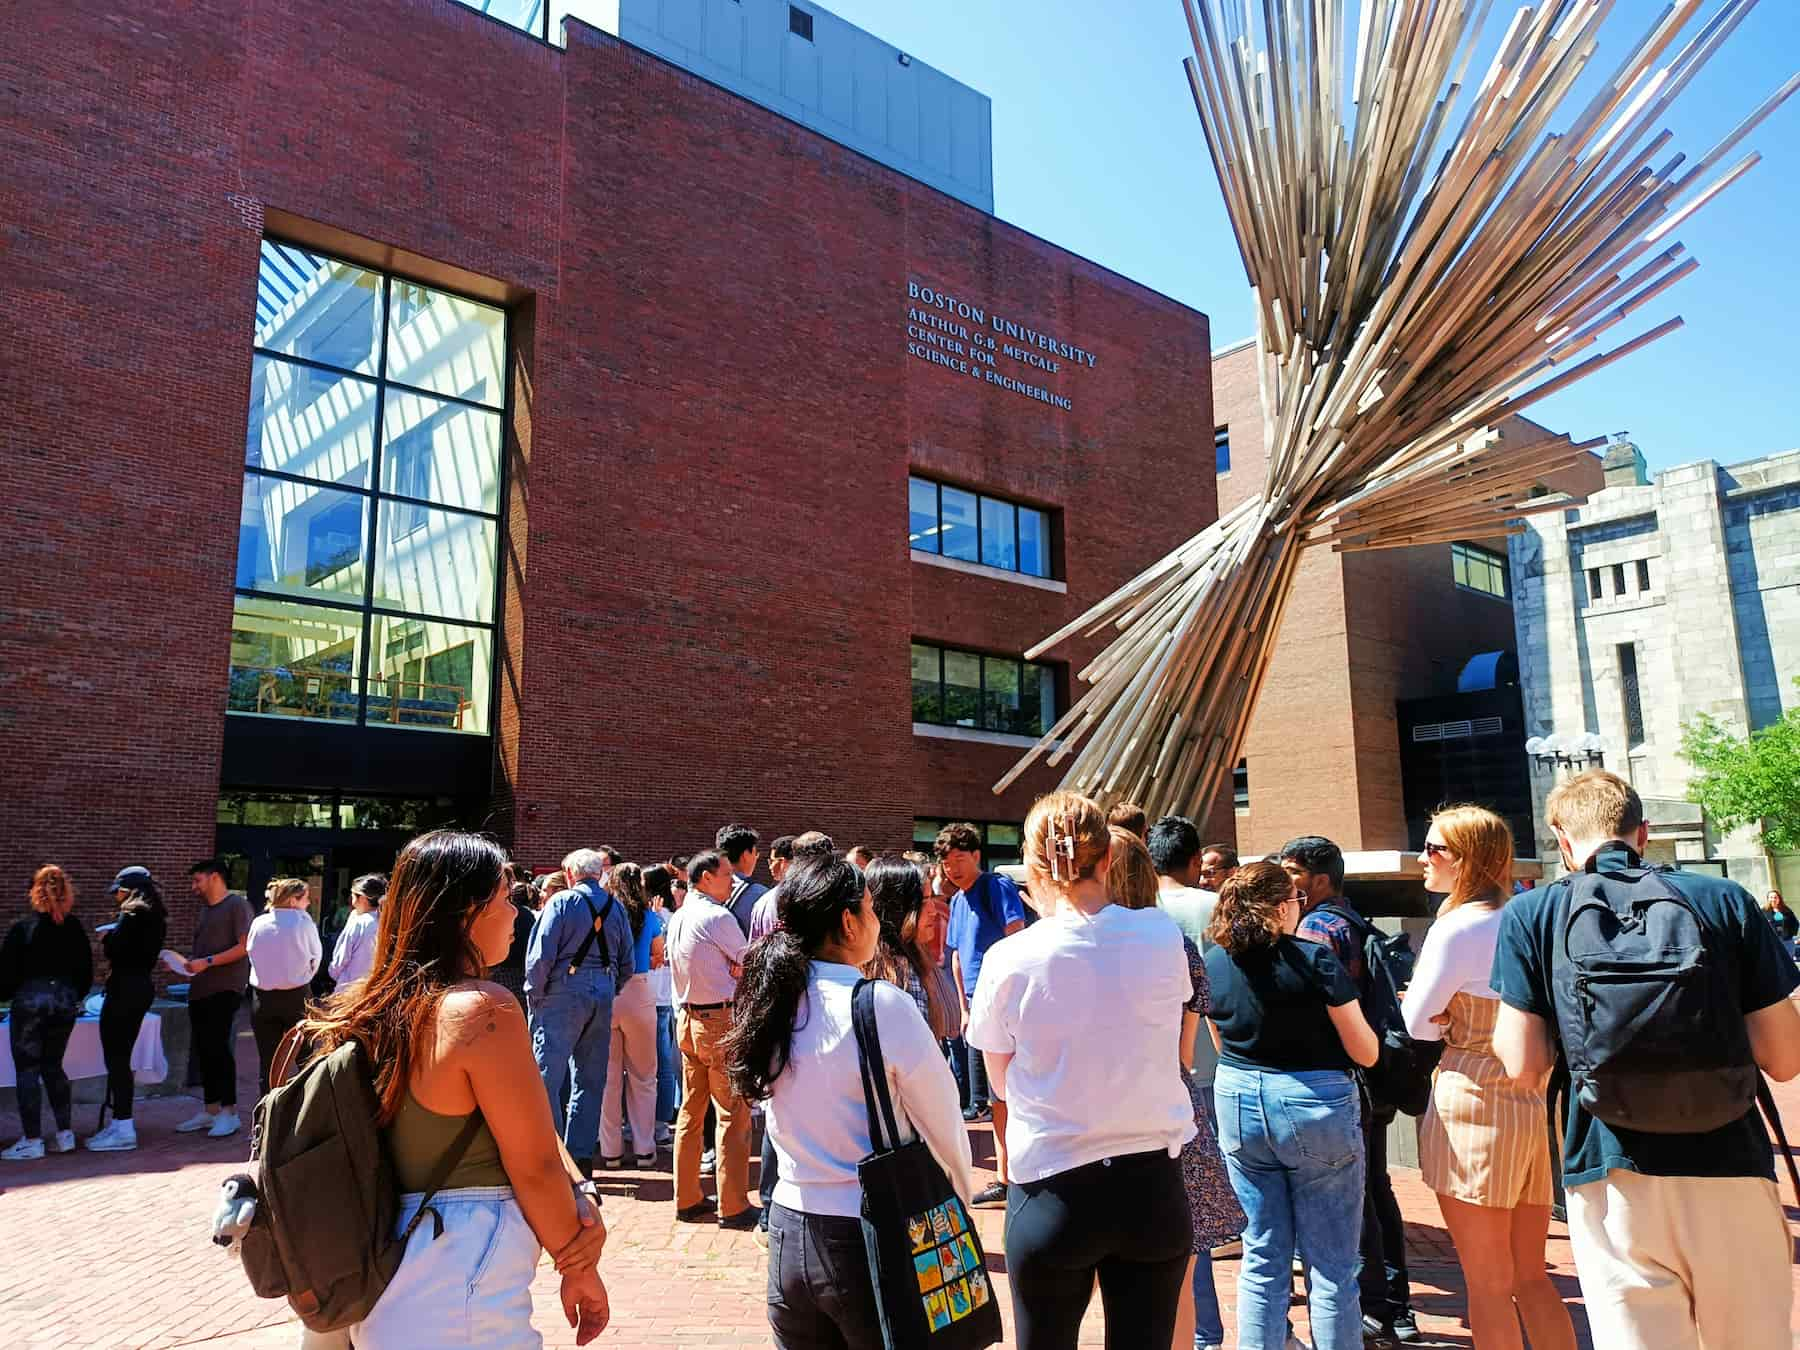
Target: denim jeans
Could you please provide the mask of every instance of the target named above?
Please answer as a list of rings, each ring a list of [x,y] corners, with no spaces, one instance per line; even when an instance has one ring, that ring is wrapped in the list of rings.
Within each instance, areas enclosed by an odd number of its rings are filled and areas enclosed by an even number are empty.
[[[1315,1350],[1360,1350],[1363,1343],[1357,1279],[1365,1168],[1358,1087],[1348,1073],[1337,1071],[1290,1072],[1250,1069],[1221,1062],[1214,1083],[1220,1142],[1232,1185],[1247,1216],[1238,1298],[1239,1350],[1282,1350],[1287,1340],[1293,1256],[1297,1250],[1308,1271],[1310,1316]]]
[[[555,1115],[567,1080],[568,1094],[563,1139],[571,1158],[590,1161],[596,1156],[604,1089],[610,1056],[613,992],[611,972],[583,968],[572,977],[559,977],[545,997],[532,999],[529,1017],[534,1056]]]
[[[881,1345],[883,1337],[859,1218],[805,1214],[775,1203],[770,1217],[766,1293],[767,1315],[778,1350],[860,1350]]]
[[[1225,1338],[1221,1312],[1217,1296],[1213,1264],[1209,1253],[1201,1252],[1196,1260],[1192,1277],[1191,1290],[1195,1312],[1195,1347],[1223,1344]],[[1218,1133],[1217,1106],[1209,1092],[1202,1099],[1216,1140]]]
[[[675,1036],[675,1008],[659,1005],[656,1010],[657,1026],[657,1070],[658,1084],[654,1119],[660,1124],[672,1124],[681,1098],[681,1059]]]
[[[410,1350],[414,1347],[467,1347],[471,1350],[541,1350],[543,1340],[533,1328],[531,1288],[541,1249],[509,1187],[475,1187],[439,1191],[429,1206],[443,1219],[441,1236],[428,1216],[414,1230],[397,1271],[366,1319],[349,1330],[357,1350]],[[421,1193],[403,1194],[395,1232],[402,1231],[420,1207]]]

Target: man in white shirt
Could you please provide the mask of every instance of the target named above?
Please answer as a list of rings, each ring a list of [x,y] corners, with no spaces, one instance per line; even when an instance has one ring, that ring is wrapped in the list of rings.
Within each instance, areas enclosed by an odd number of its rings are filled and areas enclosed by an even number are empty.
[[[725,1073],[721,1042],[731,1026],[731,1010],[746,943],[744,932],[726,904],[732,895],[734,872],[720,853],[709,851],[697,855],[688,863],[690,887],[686,903],[671,917],[666,942],[677,1007],[677,1040],[683,1059],[683,1096],[675,1130],[674,1167],[678,1221],[697,1222],[717,1207],[723,1229],[746,1230],[756,1225],[757,1211],[749,1202],[747,1190],[751,1112],[732,1088]],[[719,1142],[717,1206],[702,1195],[700,1169],[703,1122],[709,1100],[716,1110]]]

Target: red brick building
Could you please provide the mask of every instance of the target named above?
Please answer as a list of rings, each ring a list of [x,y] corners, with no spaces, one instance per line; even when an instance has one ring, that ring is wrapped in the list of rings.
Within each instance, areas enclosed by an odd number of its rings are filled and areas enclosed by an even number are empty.
[[[220,847],[246,859],[245,878],[302,870],[331,898],[410,830],[441,819],[493,829],[532,862],[605,841],[641,858],[694,850],[727,820],[895,847],[943,817],[995,822],[995,852],[1055,775],[1041,770],[998,799],[989,787],[1069,696],[1068,652],[1043,671],[1018,665],[1020,652],[1217,515],[1204,433],[1212,425],[1207,318],[614,37],[572,21],[556,46],[447,0],[372,0],[290,9],[202,0],[186,6],[36,5],[16,17],[0,60],[7,190],[4,285],[16,336],[0,371],[8,612],[0,647],[0,744],[12,768],[0,825],[0,874],[23,882],[46,859],[70,866],[92,909],[114,868],[144,862],[180,892],[184,865]]]

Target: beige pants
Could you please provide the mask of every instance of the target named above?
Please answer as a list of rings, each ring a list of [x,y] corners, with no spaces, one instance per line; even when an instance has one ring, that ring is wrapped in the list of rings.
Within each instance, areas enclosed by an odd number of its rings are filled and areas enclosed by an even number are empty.
[[[715,1107],[717,1120],[717,1204],[720,1217],[731,1217],[750,1207],[747,1189],[751,1109],[732,1089],[725,1073],[721,1042],[731,1025],[730,1009],[691,1011],[684,1006],[677,1014],[677,1038],[683,1061],[683,1097],[674,1134],[674,1167],[677,1208],[689,1208],[704,1199],[700,1179],[703,1125],[709,1098]]]
[[[1650,1177],[1615,1168],[1601,1180],[1572,1187],[1568,1194],[1569,1232],[1596,1350],[1791,1350],[1792,1242],[1774,1183],[1761,1178]]]
[[[629,981],[613,1003],[611,1043],[599,1134],[599,1147],[602,1158],[620,1158],[623,1152],[621,1114],[629,1118],[634,1155],[652,1158],[656,1152],[654,1115],[657,1081],[657,1015],[653,992],[647,978],[641,974]]]

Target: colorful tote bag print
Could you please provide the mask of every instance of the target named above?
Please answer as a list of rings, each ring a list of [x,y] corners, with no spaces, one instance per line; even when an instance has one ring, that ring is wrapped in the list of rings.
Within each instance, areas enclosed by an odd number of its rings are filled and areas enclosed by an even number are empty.
[[[981,1350],[1002,1340],[1002,1326],[975,1226],[948,1178],[922,1139],[900,1144],[898,1120],[889,1089],[876,1024],[872,980],[862,980],[853,994],[853,1023],[859,1049],[872,1150],[857,1166],[863,1192],[862,1227],[883,1334],[883,1350]]]

